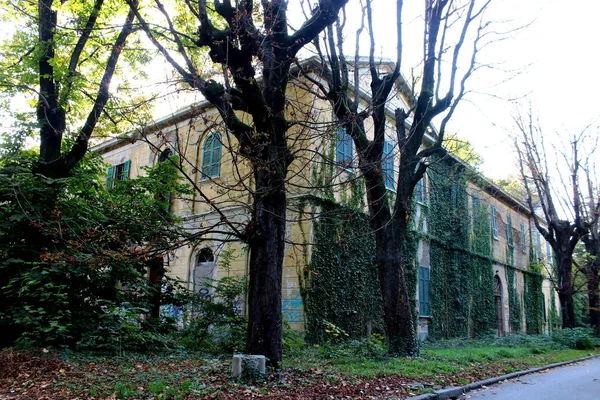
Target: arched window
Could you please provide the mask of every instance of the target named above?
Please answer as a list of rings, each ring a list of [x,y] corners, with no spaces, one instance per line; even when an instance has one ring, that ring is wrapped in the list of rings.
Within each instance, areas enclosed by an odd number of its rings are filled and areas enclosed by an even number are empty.
[[[167,161],[169,157],[173,156],[173,152],[171,148],[167,148],[161,152],[158,157],[158,162],[162,163],[163,162]]]
[[[202,249],[201,249],[196,258],[197,264],[205,263],[210,262],[214,262],[214,257],[213,253],[211,249],[207,247],[206,247]]]
[[[208,135],[204,142],[202,157],[202,179],[214,178],[220,176],[221,154],[222,149],[221,134],[215,132]]]
[[[193,277],[194,290],[198,292],[203,297],[208,300],[211,298],[213,290],[212,281],[214,277],[215,269],[214,255],[212,250],[207,247],[203,247],[197,254],[195,258],[194,272]]]

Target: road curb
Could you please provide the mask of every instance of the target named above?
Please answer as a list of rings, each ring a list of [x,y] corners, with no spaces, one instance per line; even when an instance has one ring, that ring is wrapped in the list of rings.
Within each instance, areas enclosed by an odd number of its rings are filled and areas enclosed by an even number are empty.
[[[551,364],[541,367],[516,372],[475,382],[459,387],[451,387],[439,390],[432,393],[423,394],[418,396],[406,398],[408,400],[438,400],[455,399],[464,394],[475,389],[491,385],[506,380],[510,379],[559,367],[600,357],[600,355],[593,355],[573,360]]]

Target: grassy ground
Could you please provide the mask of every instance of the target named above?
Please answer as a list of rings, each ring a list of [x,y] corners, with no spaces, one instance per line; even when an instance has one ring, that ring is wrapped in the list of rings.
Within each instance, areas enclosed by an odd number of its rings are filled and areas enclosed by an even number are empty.
[[[532,343],[494,343],[470,342],[451,342],[423,348],[420,358],[406,359],[386,359],[376,344],[357,343],[349,346],[323,346],[317,347],[299,346],[289,350],[282,369],[256,381],[236,382],[229,377],[230,360],[194,356],[189,354],[153,355],[128,355],[124,357],[105,357],[37,352],[29,353],[6,351],[0,353],[0,399],[223,399],[258,398],[303,399],[399,399],[445,386],[458,385],[511,372],[600,353],[600,349],[592,350],[559,349],[555,346]]]

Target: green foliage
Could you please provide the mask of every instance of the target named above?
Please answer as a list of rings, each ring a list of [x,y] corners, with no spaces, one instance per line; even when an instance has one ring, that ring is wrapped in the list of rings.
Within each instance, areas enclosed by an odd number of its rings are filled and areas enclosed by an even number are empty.
[[[525,288],[524,297],[524,305],[526,321],[526,330],[528,334],[541,334],[543,331],[544,320],[543,319],[543,307],[545,307],[544,303],[542,290],[543,276],[536,272],[532,272],[528,273],[524,273]]]
[[[173,325],[173,320],[151,321],[146,317],[154,299],[163,304],[181,305],[178,284],[162,274],[160,282],[148,283],[148,262],[155,260],[162,266],[162,258],[179,238],[174,222],[155,193],[178,190],[174,172],[163,166],[148,171],[148,176],[125,182],[108,191],[104,183],[105,168],[97,158],[90,157],[79,165],[69,178],[53,180],[30,173],[36,154],[17,154],[4,156],[0,162],[0,276],[0,328],[4,333],[1,345],[77,345],[88,348],[117,351],[134,348],[143,349],[164,346],[164,330]]]
[[[428,236],[430,240],[431,292],[431,308],[432,320],[429,333],[436,338],[480,336],[489,333],[493,329],[495,317],[489,219],[486,207],[482,204],[474,211],[475,223],[472,229],[468,204],[467,183],[468,173],[462,166],[443,160],[438,160],[428,171],[431,187],[429,203],[426,209],[428,225]]]
[[[521,302],[517,293],[515,285],[515,270],[513,266],[505,268],[507,280],[509,306],[509,320],[510,328],[512,332],[521,332],[522,311]]]
[[[344,332],[352,339],[365,338],[368,323],[372,324],[374,331],[382,331],[382,309],[378,275],[374,265],[375,247],[374,238],[369,226],[368,217],[359,211],[327,201],[320,201],[321,212],[319,220],[314,223],[314,239],[310,264],[305,268],[304,285],[302,292],[307,325],[306,339],[312,343],[324,343],[332,340],[337,341],[341,336],[334,336],[331,332]]]
[[[593,349],[596,347],[600,347],[600,338],[597,338],[591,328],[578,328],[568,329],[568,328],[553,332],[552,337],[553,341],[566,348],[581,350],[588,350]]]
[[[284,329],[282,341],[283,351],[285,358],[290,357],[295,357],[300,355],[306,347],[307,345],[304,339],[304,332],[299,331],[290,329],[289,326],[284,326]]]
[[[181,342],[187,349],[219,354],[230,354],[244,349],[245,343],[247,322],[240,307],[247,291],[247,277],[225,277],[205,284],[211,289],[212,294],[208,296],[198,293],[194,295],[190,312],[191,314],[185,328],[180,333]]]
[[[61,108],[67,110],[65,137],[75,138],[79,132],[78,128],[92,109],[93,96],[101,85],[104,71],[112,46],[128,11],[127,4],[113,0],[106,0],[102,2],[85,1],[69,2],[54,2],[52,7],[57,19],[53,43],[39,43],[39,23],[37,3],[23,0],[9,1],[1,0],[0,5],[2,22],[9,28],[0,40],[0,110],[12,117],[5,131],[10,139],[29,136],[37,129],[35,107],[38,101],[39,75],[39,60],[45,48],[52,45],[53,55],[51,60],[52,76],[45,77],[53,80],[58,86],[58,101]],[[138,35],[134,33],[129,38],[127,49],[123,53],[115,74],[119,82],[119,88],[112,90],[105,112],[113,118],[101,118],[95,130],[95,136],[115,132],[115,123],[123,130],[130,128],[132,119],[119,117],[135,103],[136,119],[149,115],[148,103],[141,101],[139,90],[128,89],[138,87],[133,77],[146,78],[143,67],[151,61],[151,52],[138,50],[143,47]],[[102,4],[95,23],[90,32],[90,37],[82,48],[75,73],[70,73],[69,66],[76,44],[80,41],[95,4]]]

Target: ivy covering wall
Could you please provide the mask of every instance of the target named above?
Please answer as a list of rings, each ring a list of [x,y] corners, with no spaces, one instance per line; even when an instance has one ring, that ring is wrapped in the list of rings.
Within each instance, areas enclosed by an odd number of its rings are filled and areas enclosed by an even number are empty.
[[[302,291],[307,327],[307,341],[318,343],[332,339],[336,332],[332,332],[332,324],[352,338],[366,337],[368,324],[375,331],[383,331],[381,297],[377,270],[374,263],[375,257],[375,246],[374,237],[369,227],[368,216],[361,211],[326,200],[320,201],[312,200],[320,209],[318,220],[314,222],[313,246],[310,262],[304,271],[304,287]]]
[[[496,316],[494,286],[494,264],[499,262],[493,259],[490,216],[490,207],[477,192],[472,193],[466,189],[472,172],[452,159],[438,159],[428,169],[428,200],[413,210],[412,235],[404,244],[407,259],[405,272],[411,295],[416,318],[417,266],[417,251],[419,240],[423,238],[429,245],[429,264],[430,272],[429,295],[429,337],[436,338],[473,337],[493,333],[496,327]],[[309,200],[319,210],[318,219],[314,221],[311,256],[301,278],[308,341],[318,343],[332,339],[332,326],[353,338],[365,337],[368,324],[376,331],[383,331],[381,297],[377,270],[375,264],[375,243],[364,208],[363,182],[359,179],[351,180],[338,189],[342,194],[337,201],[330,184],[331,168],[321,167],[320,171],[314,170],[314,176],[325,189]],[[506,260],[503,264],[506,275],[509,309],[510,332],[520,332],[524,315],[528,333],[542,333],[544,325],[542,283],[544,277],[536,270],[524,271],[524,293],[518,293],[514,260],[509,248]]]
[[[510,330],[515,333],[521,331],[522,311],[521,302],[517,293],[515,281],[515,269],[510,267],[505,269],[506,273],[507,282],[508,290],[509,312],[509,318]]]
[[[493,332],[495,317],[489,215],[487,206],[480,202],[473,211],[473,219],[469,210],[469,196],[467,192],[467,173],[462,166],[439,160],[429,170],[430,193],[426,214],[429,229],[427,235],[430,242],[431,289],[431,323],[429,331],[432,338],[444,338],[477,336]]]
[[[539,334],[543,333],[544,322],[543,313],[544,302],[542,289],[543,277],[541,273],[542,269],[542,265],[531,263],[529,271],[524,271],[524,306],[526,322],[526,333],[531,334]]]

